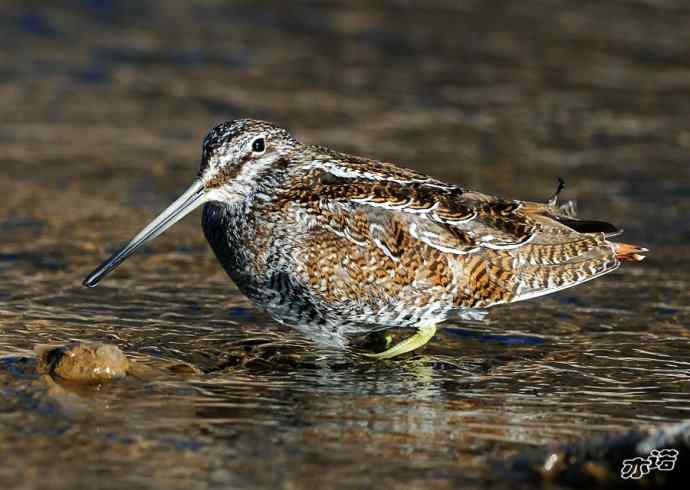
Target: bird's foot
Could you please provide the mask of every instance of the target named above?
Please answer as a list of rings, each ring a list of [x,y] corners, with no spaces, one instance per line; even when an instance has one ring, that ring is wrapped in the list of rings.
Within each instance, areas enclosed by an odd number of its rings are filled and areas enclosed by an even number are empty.
[[[426,344],[434,335],[437,329],[436,324],[428,324],[419,326],[415,334],[382,352],[373,354],[368,353],[362,354],[365,356],[376,359],[390,359],[419,348]]]

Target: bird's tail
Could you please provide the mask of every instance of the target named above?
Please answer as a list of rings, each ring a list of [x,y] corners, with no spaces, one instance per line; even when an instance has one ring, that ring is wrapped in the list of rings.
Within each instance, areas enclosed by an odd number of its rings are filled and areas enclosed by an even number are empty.
[[[621,243],[614,243],[613,244],[617,259],[621,261],[641,261],[645,259],[644,253],[648,252],[648,249],[629,244]]]

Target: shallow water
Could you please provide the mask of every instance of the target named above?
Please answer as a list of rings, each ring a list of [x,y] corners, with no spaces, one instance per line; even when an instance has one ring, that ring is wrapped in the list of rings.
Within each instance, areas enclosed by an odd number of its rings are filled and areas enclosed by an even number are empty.
[[[685,420],[690,416],[690,164],[690,12],[682,1],[538,2],[507,7],[486,2],[434,2],[417,11],[405,2],[308,5],[274,8],[268,4],[211,2],[65,2],[63,7],[11,1],[0,4],[0,95],[5,109],[0,124],[0,443],[0,487],[9,488],[141,487],[200,488],[405,486],[431,488],[512,484],[509,475],[495,473],[496,465],[527,449]],[[198,213],[184,220],[92,291],[80,286],[83,276],[180,193],[196,175],[201,137],[216,122],[237,117],[260,117],[288,126],[300,139],[400,163],[465,186],[510,197],[545,200],[561,175],[567,182],[566,198],[578,200],[582,216],[610,220],[626,229],[625,240],[652,248],[649,259],[587,284],[544,299],[493,310],[486,325],[450,324],[421,354],[402,361],[375,363],[323,350],[257,312],[226,278],[202,237]],[[137,375],[105,385],[81,386],[35,374],[34,345],[90,339],[116,344],[141,368]]]

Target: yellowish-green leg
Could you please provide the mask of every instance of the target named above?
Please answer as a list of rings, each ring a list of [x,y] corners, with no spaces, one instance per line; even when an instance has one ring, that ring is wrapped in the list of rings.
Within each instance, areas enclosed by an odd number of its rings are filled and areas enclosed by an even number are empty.
[[[372,354],[363,354],[366,356],[377,359],[389,359],[414,350],[426,344],[434,335],[437,329],[436,324],[426,324],[418,327],[416,333],[410,337],[402,341],[390,348],[380,353]]]

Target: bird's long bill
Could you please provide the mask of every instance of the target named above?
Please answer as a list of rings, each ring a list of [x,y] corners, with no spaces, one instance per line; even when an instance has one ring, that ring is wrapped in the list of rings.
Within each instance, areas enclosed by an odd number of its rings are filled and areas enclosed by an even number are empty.
[[[95,287],[104,277],[118,266],[144,244],[160,235],[174,224],[206,201],[203,184],[197,179],[183,194],[140,232],[125,246],[86,277],[82,285],[89,287]]]

